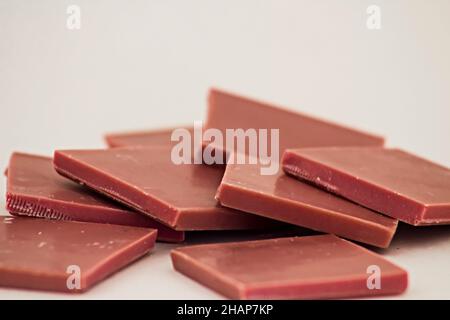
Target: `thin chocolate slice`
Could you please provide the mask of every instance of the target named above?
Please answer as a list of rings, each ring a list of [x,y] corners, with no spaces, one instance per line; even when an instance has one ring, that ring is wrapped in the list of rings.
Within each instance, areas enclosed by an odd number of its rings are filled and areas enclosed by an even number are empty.
[[[168,128],[157,130],[142,131],[119,133],[114,133],[105,135],[105,140],[109,147],[116,147],[139,146],[164,146],[173,145],[177,144],[177,141],[173,142],[171,140],[171,136],[175,129],[184,128],[193,136],[193,127],[174,127],[172,128]]]
[[[147,253],[153,248],[157,233],[155,229],[142,228],[116,225],[60,221],[14,217],[0,217],[0,286],[70,292],[82,292]]]
[[[320,235],[318,236],[296,237],[253,241],[189,246],[172,250],[171,255],[174,268],[178,271],[227,297],[234,299],[316,299],[399,294],[407,290],[407,272],[388,261],[381,256],[361,247],[332,235]]]
[[[6,202],[8,211],[14,215],[38,217],[60,220],[68,220],[125,225],[152,228],[158,229],[158,240],[170,242],[180,242],[184,240],[184,233],[170,228],[148,217],[127,208],[76,184],[58,175],[54,169],[51,158],[21,153],[13,153],[10,159],[8,173]]]
[[[290,150],[286,151],[283,158],[283,167],[286,172],[297,177],[308,180],[319,186],[372,209],[413,225],[423,225],[450,224],[450,169],[398,149],[368,148],[322,148]]]
[[[228,164],[224,176],[217,193],[216,197],[223,206],[229,207],[281,221],[323,232],[335,234],[343,237],[380,247],[388,247],[396,230],[397,220],[387,217],[346,200],[285,175],[281,170],[275,175],[260,175],[260,165],[240,164]]]
[[[194,165],[183,164],[177,165],[171,161],[171,147],[137,148],[116,148],[104,150],[77,150],[55,151],[54,166],[60,174],[78,182],[85,184],[93,189],[106,195],[156,219],[161,222],[177,230],[185,231],[194,230],[217,230],[250,229],[268,227],[278,225],[275,221],[253,216],[231,209],[220,206],[213,197],[220,183],[224,168],[220,166]]]
[[[209,93],[209,101],[207,117],[205,125],[205,129],[219,129],[225,137],[227,129],[268,129],[279,129],[279,148],[280,156],[286,148],[322,146],[381,146],[385,143],[383,138],[339,125],[328,121],[322,120],[266,103],[250,99],[215,89],[211,89]],[[209,144],[213,149],[225,151],[221,145],[217,145],[213,142]]]

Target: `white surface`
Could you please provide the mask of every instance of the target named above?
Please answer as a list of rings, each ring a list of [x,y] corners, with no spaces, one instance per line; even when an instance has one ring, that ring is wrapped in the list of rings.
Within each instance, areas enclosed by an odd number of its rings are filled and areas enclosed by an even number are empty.
[[[103,146],[102,135],[106,132],[184,124],[203,119],[207,88],[214,85],[387,136],[389,146],[399,146],[450,167],[450,36],[450,0],[405,0],[389,1],[346,0],[294,1],[220,1],[214,0],[170,1],[56,1],[0,0],[0,167],[4,168],[13,149],[49,155],[55,148],[87,148]],[[115,275],[83,295],[71,296],[22,290],[0,289],[0,298],[97,298],[190,299],[219,298],[217,294],[172,271],[168,253],[172,245],[158,244],[154,253]],[[402,225],[390,249],[382,253],[410,272],[410,289],[401,298],[450,298],[450,227],[413,228]],[[82,11],[82,29],[77,31],[66,30],[66,9],[68,4],[79,4]],[[378,4],[382,11],[382,30],[375,31],[366,29],[366,7],[371,4]],[[223,235],[197,236],[195,242],[223,240]]]

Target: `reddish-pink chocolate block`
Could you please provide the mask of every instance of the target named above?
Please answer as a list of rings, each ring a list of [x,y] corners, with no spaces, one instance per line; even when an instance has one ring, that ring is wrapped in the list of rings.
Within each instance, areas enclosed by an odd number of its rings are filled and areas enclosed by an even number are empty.
[[[54,157],[54,166],[60,174],[73,180],[84,184],[101,193],[156,219],[170,227],[180,231],[250,229],[274,226],[276,222],[220,206],[214,197],[223,175],[223,167],[202,165],[186,164],[176,165],[171,160],[171,147],[135,147],[133,148],[116,148],[104,150],[76,150],[56,151]]]
[[[172,250],[171,255],[174,268],[178,271],[227,297],[234,299],[317,299],[400,294],[407,289],[407,272],[377,254],[333,235],[314,236],[283,238],[242,242],[200,245],[183,247]],[[379,281],[374,278],[379,275]]]
[[[184,240],[184,233],[170,228],[152,219],[137,212],[132,211],[127,208],[76,184],[58,175],[54,169],[51,158],[21,153],[13,153],[10,159],[8,170],[6,202],[8,211],[14,215],[38,217],[60,220],[69,220],[100,223],[107,223],[152,228],[158,229],[158,240],[170,242],[180,242]]]
[[[14,217],[0,217],[0,286],[70,292],[82,292],[147,253],[153,248],[157,233],[155,229],[133,227],[107,224],[100,224],[80,222],[56,221],[52,220]]]
[[[219,129],[225,137],[225,129],[279,129],[279,148],[280,156],[286,148],[320,146],[381,146],[385,143],[383,138],[356,130],[347,127],[275,106],[270,104],[243,97],[212,88],[209,93],[207,119],[205,125],[205,130],[210,128]],[[213,141],[212,145],[214,149],[224,151],[221,145],[215,146]]]
[[[283,158],[283,170],[292,175],[310,181],[318,186],[372,209],[413,225],[450,224],[450,169],[444,167],[401,150],[395,149],[346,147],[348,148],[319,148],[287,150]]]
[[[181,128],[185,128],[193,136],[193,127],[174,127],[172,128],[168,128],[157,130],[142,131],[119,133],[113,133],[105,135],[105,140],[109,147],[116,147],[139,146],[163,146],[174,145],[178,143],[177,141],[171,141],[171,136],[174,130]]]
[[[266,217],[319,231],[338,235],[350,239],[380,247],[388,247],[396,230],[397,220],[387,217],[346,200],[285,175],[281,170],[275,175],[260,175],[261,165],[228,164],[216,196],[220,203],[224,206],[244,211]]]

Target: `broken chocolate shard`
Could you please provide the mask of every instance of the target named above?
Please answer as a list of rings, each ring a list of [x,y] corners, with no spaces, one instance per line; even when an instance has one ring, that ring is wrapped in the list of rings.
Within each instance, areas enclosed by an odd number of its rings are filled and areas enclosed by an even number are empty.
[[[343,237],[379,247],[388,247],[395,233],[397,226],[397,220],[380,214],[303,182],[297,180],[284,174],[281,170],[277,175],[260,175],[260,165],[240,164],[228,164],[216,196],[220,203],[224,206],[266,217],[277,220],[323,232],[335,234]]]
[[[155,229],[142,228],[107,224],[86,223],[15,217],[0,217],[0,286],[68,292],[82,292],[88,289],[103,279],[146,254],[153,248],[157,233]]]
[[[283,169],[289,174],[311,182],[318,186],[369,208],[413,225],[450,224],[450,169],[398,149],[390,149],[371,147],[334,147],[332,148],[314,148],[286,150],[283,159]]]
[[[228,243],[199,245],[178,248],[171,251],[172,264],[176,270],[206,286],[232,299],[316,299],[399,294],[406,290],[408,281],[406,271],[383,258],[379,255],[352,243],[332,235],[320,235],[318,236],[297,237]]]
[[[215,193],[223,175],[224,168],[216,166],[196,165],[176,165],[171,160],[171,147],[133,147],[131,148],[116,148],[104,150],[74,150],[56,151],[54,157],[54,166],[60,174],[75,181],[82,183],[99,192],[111,198],[154,218],[172,228],[182,231],[253,229],[271,227],[278,225],[276,221],[250,215],[228,208],[220,206],[214,197]]]
[[[241,129],[245,130],[252,129],[279,129],[279,148],[280,156],[286,148],[312,147],[321,146],[380,146],[384,145],[384,139],[378,136],[367,133],[327,121],[265,103],[215,89],[211,89],[209,93],[207,118],[204,129],[219,129],[225,137],[227,129]],[[238,151],[235,149],[229,150],[220,145],[215,145],[215,142],[210,142],[211,148],[221,151]]]
[[[109,147],[117,147],[140,146],[164,146],[175,145],[178,141],[172,141],[171,138],[173,132],[177,129],[182,129],[188,132],[193,135],[193,127],[174,127],[172,128],[168,128],[156,130],[141,131],[118,133],[113,133],[105,135],[105,141]]]
[[[148,217],[127,208],[76,184],[62,177],[54,170],[51,158],[15,152],[11,155],[7,177],[7,194],[6,198],[7,210],[14,215],[27,216],[60,220],[67,220],[125,225],[152,228],[158,229],[158,240],[170,242],[180,242],[184,240],[184,233],[170,228]]]

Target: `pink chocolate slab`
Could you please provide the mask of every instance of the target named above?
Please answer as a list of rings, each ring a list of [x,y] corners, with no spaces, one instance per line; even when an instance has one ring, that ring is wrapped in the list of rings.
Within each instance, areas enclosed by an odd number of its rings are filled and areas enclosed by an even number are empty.
[[[283,167],[286,172],[294,176],[310,181],[318,186],[326,189],[367,207],[413,225],[450,224],[450,170],[444,167],[401,150],[396,149],[345,147],[347,148],[335,148],[319,148],[287,150],[283,158]]]
[[[314,236],[284,238],[241,242],[200,245],[183,247],[172,250],[171,254],[173,265],[176,270],[227,297],[234,299],[316,299],[399,294],[407,289],[407,273],[381,256],[361,247],[332,235]],[[378,276],[379,282],[374,281],[374,274]]]
[[[260,175],[260,165],[240,164],[227,164],[226,170],[216,196],[220,203],[224,206],[300,226],[323,232],[335,234],[343,237],[380,247],[388,247],[395,233],[397,225],[397,220],[387,217],[346,200],[285,175],[281,170],[275,175]]]
[[[382,146],[384,143],[384,139],[378,136],[366,133],[327,121],[318,119],[307,115],[281,108],[277,106],[243,97],[212,88],[209,93],[207,119],[205,125],[205,130],[213,128],[221,131],[225,137],[226,129],[279,129],[279,148],[280,156],[286,148],[321,146]],[[224,151],[221,146],[214,146],[214,142],[211,144],[215,149]]]
[[[153,248],[157,233],[156,229],[151,229],[116,225],[61,221],[14,217],[0,217],[0,286],[69,292],[82,292],[147,253]]]
[[[174,130],[179,129],[174,127],[172,128],[167,128],[158,130],[140,131],[135,132],[115,133],[105,135],[105,140],[109,147],[116,147],[139,146],[162,146],[175,145],[178,141],[172,142],[171,140],[171,136]],[[184,127],[192,136],[193,134],[193,127]]]
[[[133,148],[116,148],[104,150],[77,150],[55,151],[54,166],[60,174],[78,182],[85,184],[93,189],[158,220],[174,229],[183,231],[202,230],[218,230],[251,229],[275,226],[276,222],[220,206],[214,198],[215,193],[220,183],[224,169],[218,166],[196,165],[176,165],[171,160],[171,147],[154,147],[144,148],[137,147]]]
[[[152,228],[158,229],[158,240],[170,242],[180,242],[184,240],[184,233],[170,228],[148,217],[127,208],[76,184],[58,175],[53,167],[52,159],[45,157],[21,153],[13,153],[10,159],[7,182],[7,192],[6,199],[7,209],[12,215],[28,216],[61,220],[69,220],[100,223],[107,223]]]

